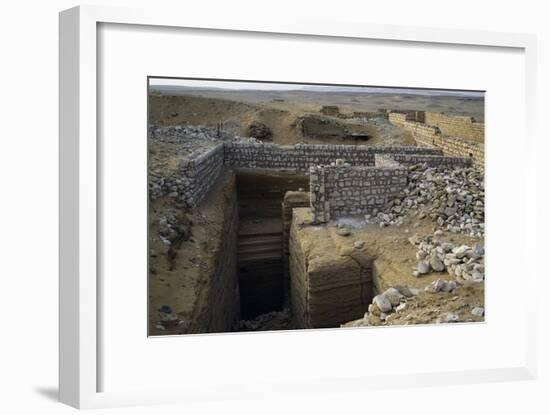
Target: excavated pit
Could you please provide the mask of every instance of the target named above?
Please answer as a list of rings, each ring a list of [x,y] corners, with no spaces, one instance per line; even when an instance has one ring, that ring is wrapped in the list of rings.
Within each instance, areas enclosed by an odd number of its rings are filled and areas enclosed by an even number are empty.
[[[285,300],[288,296],[288,284],[285,280],[284,265],[282,203],[286,192],[292,190],[304,189],[308,184],[308,178],[291,173],[255,170],[251,171],[243,169],[237,171],[237,188],[239,223],[237,258],[237,265],[240,293],[241,319],[248,320],[269,312],[282,310]]]

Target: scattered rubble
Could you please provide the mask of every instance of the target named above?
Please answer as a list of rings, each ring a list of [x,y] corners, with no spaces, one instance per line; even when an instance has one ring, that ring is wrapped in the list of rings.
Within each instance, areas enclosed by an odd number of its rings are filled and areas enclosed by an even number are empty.
[[[438,279],[421,290],[410,289],[402,285],[389,288],[381,294],[375,296],[363,318],[343,324],[342,327],[352,327],[390,325],[428,324],[441,323],[473,322],[484,320],[484,309],[482,305],[484,298],[484,282],[469,281],[462,283],[458,281]],[[473,307],[472,304],[480,304]]]
[[[433,236],[429,235],[422,238],[415,234],[408,241],[419,248],[416,257],[419,261],[415,270],[413,270],[413,276],[418,276],[432,272],[447,272],[451,275],[462,281],[472,280],[477,281],[483,281],[485,277],[484,274],[484,250],[481,246],[477,244],[473,247],[466,245],[455,246],[451,243],[442,240],[443,232],[436,232]]]
[[[382,211],[375,210],[372,215],[365,215],[366,223],[378,223],[382,226],[392,225],[397,226],[403,224],[405,215],[408,213],[420,219],[430,217],[436,222],[439,229],[480,238],[484,236],[484,187],[483,172],[473,167],[458,167],[454,168],[434,167],[428,168],[424,165],[409,166],[408,183],[404,197],[391,200]]]
[[[260,122],[254,121],[248,128],[247,132],[249,136],[257,139],[263,141],[271,141],[272,137],[272,133],[268,126]]]
[[[236,323],[234,327],[234,331],[257,331],[280,330],[291,329],[290,325],[291,323],[291,316],[290,309],[286,308],[281,311],[274,311],[260,315],[252,320],[241,320]]]

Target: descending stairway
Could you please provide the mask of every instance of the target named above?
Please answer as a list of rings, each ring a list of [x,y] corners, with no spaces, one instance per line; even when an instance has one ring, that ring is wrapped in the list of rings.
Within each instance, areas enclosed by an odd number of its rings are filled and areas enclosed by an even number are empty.
[[[283,267],[282,244],[282,220],[278,218],[263,218],[241,220],[238,238],[238,264],[242,319],[248,319],[267,312],[281,309],[283,297]]]

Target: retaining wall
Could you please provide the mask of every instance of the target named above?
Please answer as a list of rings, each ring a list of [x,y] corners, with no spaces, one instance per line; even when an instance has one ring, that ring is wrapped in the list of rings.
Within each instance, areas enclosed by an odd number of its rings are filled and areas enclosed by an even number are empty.
[[[407,183],[407,169],[403,167],[371,167],[342,165],[344,166],[316,166],[310,168],[310,200],[314,221],[323,223],[338,217],[371,213],[375,208],[380,209],[392,198],[402,196]]]
[[[482,169],[484,168],[484,161],[485,157],[484,152],[484,143],[477,142],[470,140],[463,139],[459,137],[440,137],[436,142],[436,146],[440,147],[444,152],[446,154],[453,156],[466,157],[470,157],[474,165]]]
[[[431,167],[443,166],[448,167],[468,167],[472,165],[472,158],[430,155],[414,155],[398,154],[391,156],[396,163],[406,166],[420,164],[425,164]]]
[[[306,173],[311,166],[322,165],[329,165],[337,159],[342,159],[351,165],[362,166],[375,166],[375,154],[442,154],[441,150],[411,146],[380,147],[340,145],[298,144],[294,146],[282,146],[266,143],[252,143],[234,142],[225,144],[225,164],[232,167],[256,168],[292,169],[299,173]]]
[[[457,136],[466,139],[474,140],[480,142],[484,142],[484,123],[476,122],[472,117],[447,115],[443,113],[431,112],[425,112],[424,118],[424,122],[429,125],[438,127],[444,135],[453,136]]]
[[[260,168],[293,169],[300,173],[306,173],[311,165],[328,164],[340,158],[344,159],[353,165],[374,165],[374,153],[366,146],[313,145],[303,144],[298,144],[294,146],[280,146],[275,144],[257,143],[226,143],[225,150],[225,164],[232,167]]]
[[[189,159],[180,161],[178,165],[179,172],[181,175],[180,198],[186,202],[189,206],[194,207],[198,205],[209,191],[223,169],[224,159],[224,144],[222,143],[205,152],[200,154],[191,154]]]
[[[374,167],[378,156],[387,155],[392,157],[400,156],[404,163],[410,164],[414,162],[413,156],[425,156],[424,162],[435,163],[445,161],[442,149],[430,147],[405,146],[383,147],[341,145],[299,144],[292,146],[281,146],[269,143],[227,142],[218,145],[201,154],[191,154],[188,159],[180,161],[178,167],[180,176],[177,180],[178,197],[192,207],[197,206],[204,198],[222,171],[224,165],[237,168],[284,169],[292,170],[297,174],[307,175],[310,167],[323,165],[328,166],[338,159],[342,159],[351,166]]]
[[[473,140],[460,137],[450,137],[443,135],[439,127],[429,125],[415,121],[402,121],[402,117],[394,117],[394,121],[390,120],[394,124],[410,131],[418,145],[433,148],[441,149],[445,155],[463,158],[468,158],[472,160],[472,164],[480,169],[484,169],[484,143]],[[457,160],[446,160],[445,165],[470,165],[465,162]],[[433,158],[432,162],[437,164],[437,160]],[[402,159],[402,163],[406,163],[406,159]]]

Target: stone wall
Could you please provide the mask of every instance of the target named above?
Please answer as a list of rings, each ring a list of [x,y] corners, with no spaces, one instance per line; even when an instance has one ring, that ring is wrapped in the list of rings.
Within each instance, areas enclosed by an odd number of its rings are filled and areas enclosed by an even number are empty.
[[[429,125],[438,127],[441,131],[443,135],[451,136],[455,136],[480,142],[484,142],[484,123],[476,122],[472,117],[448,115],[443,113],[431,112],[425,112],[424,118],[424,122]]]
[[[371,213],[375,208],[380,209],[392,198],[402,196],[407,184],[407,169],[402,167],[375,167],[342,165],[343,166],[316,166],[310,168],[310,202],[315,222],[327,222],[334,218]]]
[[[413,156],[425,156],[425,161],[434,164],[445,159],[439,157],[444,153],[441,149],[430,146],[419,147],[415,146],[404,146],[382,147],[342,145],[306,144],[297,144],[293,146],[280,146],[275,144],[241,141],[232,141],[221,143],[205,152],[191,155],[186,159],[181,161],[178,166],[179,177],[176,181],[178,185],[178,197],[192,207],[199,205],[222,171],[224,166],[239,168],[280,169],[290,170],[295,173],[307,175],[311,166],[328,166],[334,163],[337,159],[341,159],[351,166],[373,167],[377,156],[385,155],[394,156],[400,156],[404,163],[411,164],[414,160]],[[418,140],[422,144],[427,144],[426,140]],[[415,122],[406,121],[404,125],[408,125]]]
[[[293,146],[283,146],[267,143],[236,142],[225,143],[225,164],[231,167],[254,168],[292,169],[299,173],[307,173],[311,166],[322,165],[329,165],[338,159],[342,159],[353,166],[375,166],[375,154],[442,154],[441,150],[411,146],[378,147],[368,146],[309,144],[297,144]]]
[[[392,156],[391,156],[395,163],[405,166],[420,164],[425,164],[430,167],[436,167],[440,166],[451,167],[468,167],[472,165],[472,158],[456,157],[432,155],[417,155],[397,154]]]
[[[224,159],[224,144],[220,143],[208,151],[196,154],[191,154],[188,159],[183,160],[179,162],[178,167],[180,175],[182,193],[179,197],[186,202],[189,206],[194,207],[200,203],[213,185],[223,169]]]
[[[461,137],[440,137],[436,142],[436,146],[443,149],[444,153],[453,156],[466,157],[470,157],[474,165],[480,169],[484,169],[484,161],[485,157],[484,152],[484,143],[474,141],[460,138]]]
[[[391,112],[388,116],[389,121],[393,124],[397,126],[403,127],[404,123],[408,120],[407,115],[406,113],[395,112]]]
[[[403,128],[411,132],[418,145],[430,146],[434,146],[434,141],[436,137],[441,135],[440,130],[436,127],[430,126],[420,122],[414,121],[406,121],[400,126]]]
[[[232,167],[287,169],[295,170],[300,173],[306,173],[311,165],[329,164],[340,157],[355,165],[374,165],[374,152],[367,146],[321,145],[299,144],[292,146],[280,146],[275,144],[263,143],[234,142],[225,144],[225,165]]]
[[[390,112],[390,120],[393,124],[401,127],[411,132],[417,144],[429,148],[437,148],[442,150],[445,155],[460,158],[468,158],[472,160],[472,164],[480,169],[484,169],[484,146],[482,142],[460,137],[450,137],[443,135],[439,127],[429,125],[416,121],[402,120],[405,114],[397,113],[398,117],[393,117],[393,122]],[[456,160],[454,161],[447,159],[445,165],[469,165],[464,161]],[[401,162],[406,163],[403,157]],[[435,164],[438,160],[432,159]]]

